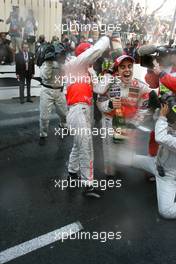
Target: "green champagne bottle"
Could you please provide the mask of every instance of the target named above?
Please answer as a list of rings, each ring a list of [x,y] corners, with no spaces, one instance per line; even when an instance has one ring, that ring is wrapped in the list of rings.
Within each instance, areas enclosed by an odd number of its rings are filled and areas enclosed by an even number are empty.
[[[120,109],[116,109],[116,113],[114,117],[113,118],[112,123],[114,131],[113,139],[114,143],[120,143],[127,139],[128,138],[127,135],[127,131],[125,117],[123,115],[121,108]]]

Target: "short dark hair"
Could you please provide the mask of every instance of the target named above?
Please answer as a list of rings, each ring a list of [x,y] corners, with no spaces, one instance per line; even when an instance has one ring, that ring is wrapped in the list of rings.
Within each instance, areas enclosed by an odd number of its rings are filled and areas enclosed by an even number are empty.
[[[30,45],[26,42],[28,41],[23,41],[21,45],[22,49],[24,46],[24,45],[28,45],[28,46]]]

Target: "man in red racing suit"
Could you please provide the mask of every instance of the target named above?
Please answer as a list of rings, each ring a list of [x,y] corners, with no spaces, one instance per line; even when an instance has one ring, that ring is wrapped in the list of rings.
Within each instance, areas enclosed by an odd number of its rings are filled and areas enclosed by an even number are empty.
[[[66,97],[69,110],[67,118],[67,123],[70,130],[75,130],[73,147],[69,158],[68,171],[71,179],[76,179],[78,175],[77,174],[80,170],[81,179],[85,186],[84,191],[85,196],[92,196],[98,198],[100,197],[99,193],[93,187],[94,174],[93,169],[93,149],[91,128],[92,126],[92,106],[93,90],[93,86],[90,80],[90,75],[88,70],[99,57],[101,57],[104,51],[109,48],[110,42],[109,37],[104,36],[93,46],[87,43],[83,43],[79,44],[75,51],[76,57],[71,60],[67,63],[65,67],[67,79],[67,92]]]

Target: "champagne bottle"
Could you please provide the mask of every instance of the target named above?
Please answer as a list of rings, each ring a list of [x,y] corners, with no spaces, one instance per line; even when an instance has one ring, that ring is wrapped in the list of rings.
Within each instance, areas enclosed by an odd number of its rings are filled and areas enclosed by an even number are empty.
[[[122,108],[117,108],[115,112],[115,116],[113,118],[112,125],[113,123],[114,132],[113,139],[114,143],[120,143],[126,139],[127,139],[127,133],[125,117],[124,118],[123,113],[121,109]]]

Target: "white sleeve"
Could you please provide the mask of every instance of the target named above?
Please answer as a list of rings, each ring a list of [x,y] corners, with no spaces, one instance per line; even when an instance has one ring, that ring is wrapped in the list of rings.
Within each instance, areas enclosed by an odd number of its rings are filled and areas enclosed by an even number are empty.
[[[106,75],[100,77],[100,79],[98,83],[93,85],[93,91],[98,94],[104,94],[109,88],[109,86],[111,82],[112,75],[108,74],[104,74]]]
[[[168,148],[175,152],[176,152],[176,137],[175,137],[168,133],[168,125],[167,118],[163,117],[159,117],[159,118],[156,123],[155,130],[155,139],[159,144],[163,145]]]
[[[142,83],[141,82],[140,92],[139,99],[138,103],[139,109],[146,109],[148,108],[149,94],[149,93],[153,90],[149,88],[146,84]]]
[[[72,60],[69,62],[67,67],[72,67],[78,65],[92,65],[104,52],[109,47],[110,43],[109,37],[103,36],[105,37],[100,38],[95,45],[91,47],[77,57],[76,57]]]
[[[106,113],[108,113],[114,110],[110,108],[109,107],[109,101],[111,100],[107,99],[109,100],[101,101],[97,100],[97,106],[100,111],[101,112]]]

